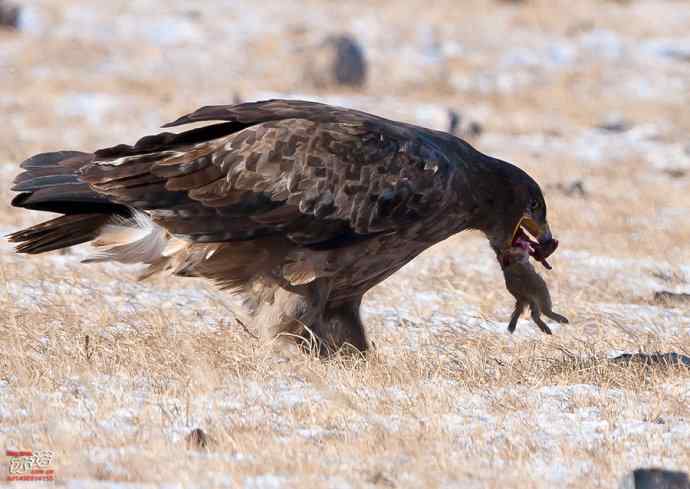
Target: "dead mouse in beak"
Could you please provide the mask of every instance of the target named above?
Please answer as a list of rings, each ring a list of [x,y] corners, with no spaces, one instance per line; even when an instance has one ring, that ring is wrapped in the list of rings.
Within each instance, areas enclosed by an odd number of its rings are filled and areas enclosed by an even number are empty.
[[[532,319],[544,334],[552,335],[551,330],[541,318],[541,313],[560,323],[569,323],[568,319],[552,310],[552,303],[549,291],[546,283],[529,262],[529,257],[533,256],[537,259],[542,256],[542,262],[547,268],[551,268],[542,255],[535,255],[532,241],[520,241],[517,246],[511,247],[508,251],[508,263],[503,269],[504,277],[507,289],[516,298],[516,305],[507,329],[512,334],[516,327],[517,321],[527,305],[530,307]],[[558,242],[554,240],[553,251]]]

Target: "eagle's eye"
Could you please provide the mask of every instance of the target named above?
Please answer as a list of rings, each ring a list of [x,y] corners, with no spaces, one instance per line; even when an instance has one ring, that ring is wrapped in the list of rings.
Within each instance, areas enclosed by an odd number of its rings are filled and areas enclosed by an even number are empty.
[[[541,203],[537,200],[533,200],[530,204],[530,209],[533,213],[534,212],[538,211],[541,207]]]

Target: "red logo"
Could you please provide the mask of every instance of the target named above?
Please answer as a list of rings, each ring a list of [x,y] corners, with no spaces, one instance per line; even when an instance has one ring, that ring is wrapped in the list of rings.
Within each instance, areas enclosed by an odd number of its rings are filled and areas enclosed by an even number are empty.
[[[7,481],[55,481],[55,470],[51,467],[54,457],[54,452],[51,450],[39,450],[35,451],[29,450],[6,450],[6,455],[9,459]]]

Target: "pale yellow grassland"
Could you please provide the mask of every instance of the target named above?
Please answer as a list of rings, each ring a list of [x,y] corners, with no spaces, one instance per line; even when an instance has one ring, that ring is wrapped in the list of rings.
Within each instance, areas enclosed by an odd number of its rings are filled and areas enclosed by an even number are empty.
[[[26,1],[37,32],[0,32],[0,165],[0,228],[5,234],[46,217],[9,207],[11,181],[21,160],[39,151],[95,148],[126,142],[157,131],[157,126],[207,103],[231,103],[235,91],[247,100],[271,93],[334,97],[341,103],[414,122],[419,104],[454,108],[482,122],[486,133],[475,143],[479,149],[521,165],[545,188],[551,225],[561,244],[550,273],[540,269],[550,286],[555,309],[572,319],[547,338],[525,319],[512,336],[504,331],[513,305],[492,252],[479,233],[462,233],[432,248],[366,296],[364,314],[375,349],[367,358],[337,358],[330,361],[284,354],[258,342],[233,320],[228,295],[197,279],[167,278],[135,282],[136,267],[78,264],[83,252],[31,257],[15,255],[9,243],[0,244],[0,448],[55,449],[58,487],[76,480],[180,484],[191,487],[483,487],[490,488],[613,487],[626,472],[641,465],[690,468],[690,370],[685,367],[611,364],[606,358],[617,352],[674,352],[690,355],[690,303],[655,303],[656,290],[687,291],[690,287],[690,155],[666,166],[688,171],[677,179],[662,170],[668,154],[690,142],[690,91],[674,88],[673,79],[690,86],[690,62],[653,59],[635,49],[649,39],[689,38],[687,5],[672,1],[535,0],[521,5],[490,1],[258,2],[254,4],[116,1],[93,5],[73,0]],[[362,92],[335,89],[319,92],[300,83],[300,46],[338,29],[353,29],[371,42],[371,80]],[[521,46],[539,53],[558,43],[580,46],[576,60],[554,68],[502,64],[506,52]],[[463,50],[432,67],[402,55],[424,41],[427,26],[440,41],[460,41]],[[147,39],[145,26],[126,36],[126,26],[179,18],[198,37],[162,45]],[[522,73],[535,78],[513,90],[458,89],[458,80]],[[626,43],[627,54],[610,58],[582,48],[581,36],[600,31],[612,32]],[[654,126],[654,134],[640,140],[612,133],[587,134],[614,112],[636,127]],[[89,117],[76,107],[78,93],[105,94],[115,101]],[[211,437],[207,450],[189,449],[184,436],[198,426]],[[582,179],[586,197],[568,196],[555,187]],[[644,97],[624,86],[646,80],[657,92]],[[582,153],[598,143],[603,154],[595,162]]]

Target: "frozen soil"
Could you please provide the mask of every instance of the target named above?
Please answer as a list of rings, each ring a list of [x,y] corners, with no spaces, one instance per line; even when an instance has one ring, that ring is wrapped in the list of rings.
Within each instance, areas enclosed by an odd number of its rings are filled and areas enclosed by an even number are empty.
[[[623,352],[674,352],[690,355],[690,301],[655,301],[654,292],[690,293],[690,110],[690,8],[673,0],[481,1],[330,2],[311,0],[284,2],[167,1],[85,3],[74,0],[24,1],[19,31],[0,30],[0,230],[5,234],[46,217],[10,208],[10,186],[20,161],[36,152],[60,149],[90,150],[133,141],[200,105],[277,97],[321,100],[439,129],[447,129],[449,108],[484,126],[482,135],[471,141],[478,149],[520,165],[542,184],[549,207],[549,220],[561,244],[550,271],[540,270],[551,288],[555,309],[572,320],[547,337],[525,318],[512,336],[504,331],[513,305],[492,252],[480,234],[462,233],[430,249],[367,295],[363,312],[376,350],[366,359],[339,358],[326,362],[260,344],[234,321],[232,298],[197,279],[134,280],[136,267],[79,264],[85,249],[36,257],[17,256],[7,242],[0,244],[0,442],[4,449],[48,448],[56,451],[57,486],[77,488],[192,487],[280,488],[285,487],[614,487],[624,474],[639,466],[690,468],[690,372],[687,367],[612,364],[608,359]],[[368,84],[360,90],[313,88],[301,70],[312,46],[328,34],[343,30],[355,34],[365,49],[370,69]],[[194,428],[202,428],[211,440],[205,450],[190,448],[185,436]]]

